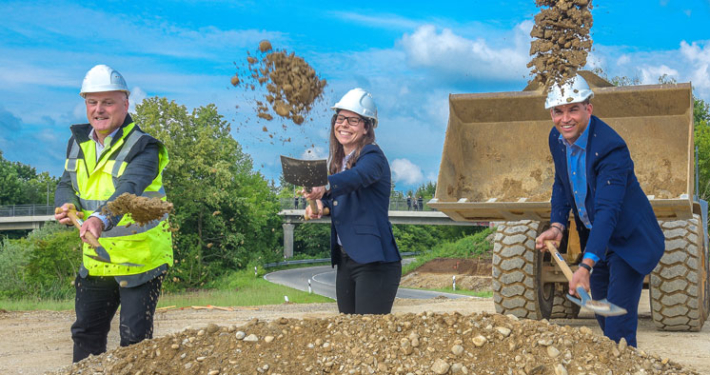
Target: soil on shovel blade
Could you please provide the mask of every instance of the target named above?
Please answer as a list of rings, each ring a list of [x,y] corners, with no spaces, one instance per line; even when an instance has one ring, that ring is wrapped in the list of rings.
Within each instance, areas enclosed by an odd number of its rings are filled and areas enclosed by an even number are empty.
[[[172,203],[156,198],[141,197],[127,193],[123,193],[114,200],[108,203],[103,210],[104,212],[115,216],[129,214],[138,225],[142,226],[154,220],[158,220],[166,214],[171,212],[173,208]]]

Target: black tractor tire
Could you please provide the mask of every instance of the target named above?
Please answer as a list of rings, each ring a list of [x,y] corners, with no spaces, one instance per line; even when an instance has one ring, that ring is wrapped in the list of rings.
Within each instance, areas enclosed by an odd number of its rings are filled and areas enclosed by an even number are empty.
[[[700,218],[697,214],[691,220],[665,221],[660,222],[665,236],[665,252],[659,263],[650,275],[649,289],[652,320],[658,330],[671,331],[700,331],[707,317],[707,292],[708,282],[706,250],[704,244],[704,234]]]
[[[494,240],[493,257],[492,283],[496,312],[502,314],[511,314],[517,317],[537,320],[544,319],[550,319],[553,308],[555,293],[555,284],[542,284],[542,265],[547,253],[543,253],[535,249],[535,239],[543,227],[540,222],[536,221],[525,220],[516,222],[505,222],[498,226]]]

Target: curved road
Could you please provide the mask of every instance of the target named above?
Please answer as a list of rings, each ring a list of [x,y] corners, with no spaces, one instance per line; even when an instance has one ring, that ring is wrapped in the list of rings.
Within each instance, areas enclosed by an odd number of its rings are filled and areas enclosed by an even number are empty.
[[[268,281],[303,291],[309,291],[309,279],[311,283],[312,292],[335,300],[335,285],[336,271],[330,266],[317,266],[315,267],[300,268],[278,271],[266,274],[263,278]],[[441,296],[453,299],[470,298],[478,298],[475,297],[450,293],[404,288],[399,288],[396,298],[415,299],[429,299]]]

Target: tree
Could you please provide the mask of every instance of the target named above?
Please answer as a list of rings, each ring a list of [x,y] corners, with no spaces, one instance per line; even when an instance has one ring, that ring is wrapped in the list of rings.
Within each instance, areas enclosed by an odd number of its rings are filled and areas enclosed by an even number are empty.
[[[163,142],[169,153],[170,161],[163,175],[166,192],[175,209],[170,218],[171,225],[179,229],[173,235],[176,265],[175,280],[184,280],[193,285],[200,285],[209,279],[230,269],[242,268],[259,259],[270,261],[280,257],[279,239],[281,231],[278,203],[266,179],[258,172],[254,172],[252,159],[230,135],[230,127],[213,104],[197,108],[190,113],[184,107],[166,99],[154,97],[143,101],[136,109],[135,121],[147,132]]]
[[[702,100],[696,98],[694,102],[694,139],[697,150],[698,174],[699,174],[698,183],[699,188],[697,194],[699,198],[708,201],[710,198],[710,106]]]
[[[0,205],[31,204],[45,204],[47,200],[52,204],[58,179],[50,176],[48,172],[37,173],[35,168],[18,162],[13,162],[5,160],[0,149]]]

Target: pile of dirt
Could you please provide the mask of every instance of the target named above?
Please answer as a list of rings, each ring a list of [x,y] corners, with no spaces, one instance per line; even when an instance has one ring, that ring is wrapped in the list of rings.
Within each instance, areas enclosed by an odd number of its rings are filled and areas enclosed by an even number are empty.
[[[139,197],[133,194],[123,193],[114,200],[108,203],[101,212],[115,216],[130,214],[132,218],[138,225],[142,226],[154,220],[159,220],[166,214],[170,213],[173,209],[173,204],[158,198]]]
[[[295,124],[299,125],[303,123],[306,115],[311,109],[315,101],[321,98],[327,81],[319,78],[315,70],[302,58],[284,50],[273,50],[271,44],[267,39],[260,43],[256,57],[249,55],[247,59],[247,75],[241,78],[237,72],[230,80],[233,86],[241,85],[253,91],[259,86],[266,85],[265,102],[255,100],[257,108],[257,116],[262,119],[270,121],[274,118],[272,112],[281,117],[292,120]]]
[[[533,57],[527,66],[532,69],[533,78],[530,82],[537,82],[547,89],[554,84],[561,85],[568,79],[575,76],[578,69],[582,68],[586,63],[587,56],[593,44],[589,34],[593,23],[591,12],[592,0],[536,0],[536,6],[541,7],[548,7],[535,16],[535,24],[530,34],[534,39],[531,44],[530,53]]]
[[[416,314],[374,316],[340,315],[326,319],[294,319],[280,318],[267,323],[256,319],[241,327],[221,327],[213,323],[200,330],[191,329],[89,358],[56,374],[90,374],[94,373],[123,374],[315,374],[333,373],[344,374],[568,374],[696,374],[671,361],[627,346],[623,340],[619,344],[595,334],[587,327],[576,328],[552,325],[545,321],[519,320],[515,317],[484,313],[468,315],[423,312]]]

